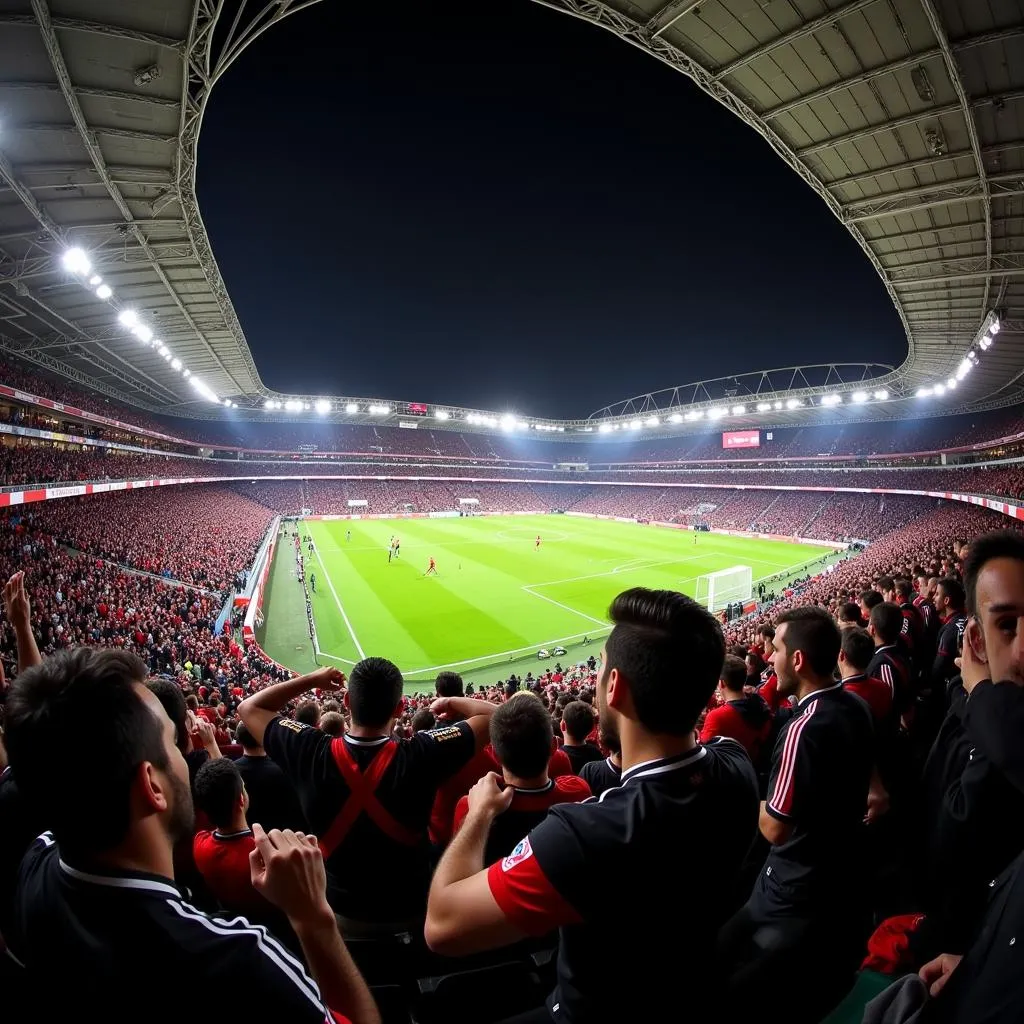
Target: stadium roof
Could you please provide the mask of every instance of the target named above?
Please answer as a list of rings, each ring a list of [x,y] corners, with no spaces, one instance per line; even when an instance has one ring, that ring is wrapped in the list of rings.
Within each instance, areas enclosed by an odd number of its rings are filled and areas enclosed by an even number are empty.
[[[906,327],[909,355],[899,368],[870,367],[871,391],[885,387],[889,401],[860,403],[848,413],[858,419],[941,413],[1015,403],[1024,399],[1024,2],[977,3],[970,0],[613,0],[536,0],[545,6],[596,24],[677,69],[750,125],[775,152],[821,196],[870,258]],[[261,408],[267,399],[285,399],[263,386],[206,236],[195,197],[195,157],[204,105],[214,84],[256,35],[317,0],[277,0],[272,4],[202,0],[0,0],[0,348],[108,395],[155,410],[204,416],[220,414],[184,376],[185,369],[218,396]],[[843,416],[848,406],[818,410],[821,396],[854,388],[866,369],[831,366],[824,372],[791,370],[704,382],[628,399],[594,415],[625,417],[750,396],[768,400],[774,424]],[[949,381],[996,312],[1003,329],[950,396],[917,399],[918,389]],[[93,266],[73,274],[60,261],[68,247],[80,247]],[[772,201],[752,180],[746,196],[755,232],[758,204]],[[844,289],[838,280],[834,295],[812,300],[841,318]],[[117,319],[123,309],[137,310],[144,324],[133,336]],[[399,419],[402,404],[385,403],[377,410],[380,423]],[[795,395],[801,406],[777,412],[771,399]],[[469,411],[450,408],[445,426],[462,426]],[[729,418],[739,427],[766,421],[749,412]],[[368,416],[366,400],[339,398],[338,414],[352,401]],[[113,291],[106,301],[95,294],[104,284]],[[829,316],[821,331],[827,347]]]

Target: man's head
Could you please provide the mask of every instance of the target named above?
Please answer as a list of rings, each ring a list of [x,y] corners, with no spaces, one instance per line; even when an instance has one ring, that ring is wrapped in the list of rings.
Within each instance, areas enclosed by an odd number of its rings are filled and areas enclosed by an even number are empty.
[[[897,643],[901,634],[903,619],[902,614],[898,606],[890,603],[882,603],[877,605],[871,610],[868,627],[868,631],[877,646],[887,646]]]
[[[562,712],[561,727],[566,743],[582,744],[593,729],[595,721],[593,711],[590,705],[580,700],[569,701]]]
[[[883,603],[883,598],[880,592],[876,590],[866,590],[861,592],[858,603],[861,611],[861,616],[863,621],[869,621],[872,609],[878,605]]]
[[[462,678],[458,673],[451,671],[442,671],[437,676],[435,682],[435,692],[438,697],[460,697],[464,696],[464,682]]]
[[[6,744],[20,790],[52,829],[66,854],[84,859],[116,849],[133,832],[146,832],[151,841],[171,843],[189,834],[194,820],[188,768],[176,742],[175,727],[157,696],[145,686],[146,665],[132,653],[80,647],[50,657],[20,675],[11,686],[7,699]],[[87,783],[81,784],[83,744],[87,744]]]
[[[840,604],[836,615],[837,623],[842,630],[859,627],[862,622],[858,605],[851,601],[847,601]]]
[[[814,606],[794,608],[780,616],[776,623],[775,651],[773,661],[780,692],[787,695],[797,693],[803,688],[815,689],[831,681],[832,674],[836,666],[840,647],[840,633],[832,618],[825,609]]]
[[[839,658],[840,671],[844,678],[850,675],[859,675],[865,673],[874,655],[875,645],[871,635],[865,630],[861,628],[853,628],[842,631],[841,648]]]
[[[747,676],[747,666],[745,660],[732,655],[726,655],[720,675],[720,683],[722,688],[732,699],[742,695]]]
[[[196,774],[193,785],[195,805],[209,818],[216,828],[223,830],[230,828],[238,812],[245,813],[249,802],[241,774],[233,761],[223,757],[205,762]]]
[[[936,609],[940,615],[945,616],[963,611],[965,607],[966,596],[964,587],[957,579],[950,577],[939,579],[936,586],[934,602]]]
[[[916,578],[916,583],[918,594],[924,599],[930,600],[934,595],[934,590],[930,579],[927,574],[919,574]]]
[[[598,705],[602,729],[620,735],[622,719],[630,720],[647,733],[684,736],[694,729],[696,721],[717,686],[724,658],[724,641],[720,624],[707,610],[687,596],[674,592],[633,588],[616,597],[608,614],[615,625],[602,650],[602,669],[598,686]]]
[[[762,646],[765,659],[767,660],[773,652],[773,641],[775,634],[775,630],[773,626],[769,625],[762,625],[757,630],[756,635],[759,642]]]
[[[425,708],[421,708],[412,716],[411,723],[412,731],[414,735],[418,732],[432,730],[435,726],[435,717],[429,709]]]
[[[978,621],[973,631],[980,639],[974,644],[975,653],[987,663],[992,681],[1010,681],[1024,686],[1024,536],[1008,531],[1000,531],[979,537],[969,547],[964,569],[967,611]]]
[[[402,697],[403,677],[396,665],[384,658],[370,657],[358,662],[353,668],[348,680],[345,702],[351,713],[353,724],[361,727],[380,728],[382,733],[387,731],[390,721],[398,716]]]
[[[338,712],[327,712],[320,717],[319,726],[320,730],[331,737],[342,737],[345,733],[345,721],[343,715]]]
[[[296,709],[294,714],[295,720],[303,724],[316,728],[320,721],[320,709],[318,705],[315,701],[310,700],[301,703]]]
[[[239,722],[235,730],[235,741],[242,747],[246,754],[264,754],[263,748],[255,739],[244,723]]]
[[[895,581],[895,588],[896,603],[902,605],[911,602],[913,595],[913,585],[909,579],[900,578]]]
[[[880,576],[874,582],[873,587],[877,592],[881,594],[883,601],[892,602],[895,595],[893,578],[889,576]]]
[[[181,689],[175,681],[162,677],[149,679],[147,686],[160,702],[175,728],[175,744],[182,753],[187,753],[190,738],[187,727],[187,708],[184,696]]]
[[[552,753],[553,741],[550,717],[540,701],[528,691],[521,691],[499,706],[491,717],[489,726],[491,744],[498,761],[508,774],[522,780],[537,780],[546,775],[548,763]],[[592,712],[587,707],[587,713],[593,722]]]

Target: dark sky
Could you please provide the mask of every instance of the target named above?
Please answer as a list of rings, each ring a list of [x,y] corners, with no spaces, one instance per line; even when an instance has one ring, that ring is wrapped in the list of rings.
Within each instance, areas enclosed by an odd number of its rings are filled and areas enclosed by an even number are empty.
[[[217,85],[203,125],[199,166],[199,198],[212,243],[264,382],[275,389],[459,404],[542,415],[579,416],[629,395],[728,373],[842,358],[899,363],[906,351],[897,316],[867,259],[818,198],[751,131],[680,75],[606,33],[523,0],[452,0],[359,5],[324,1],[267,32]]]

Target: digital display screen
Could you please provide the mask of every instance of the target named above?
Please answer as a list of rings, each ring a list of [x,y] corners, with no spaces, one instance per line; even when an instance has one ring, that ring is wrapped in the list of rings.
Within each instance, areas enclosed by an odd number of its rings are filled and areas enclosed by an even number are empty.
[[[420,403],[407,403],[405,406],[403,411],[407,414],[417,416],[426,416],[428,412],[428,408],[426,404]]]
[[[722,436],[722,445],[723,449],[745,448],[756,448],[760,447],[760,432],[756,430],[752,431],[740,431],[724,432]]]

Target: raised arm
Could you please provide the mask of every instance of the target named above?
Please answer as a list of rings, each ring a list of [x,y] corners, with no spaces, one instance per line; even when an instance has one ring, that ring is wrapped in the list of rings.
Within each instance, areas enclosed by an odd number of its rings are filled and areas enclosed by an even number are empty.
[[[489,743],[489,729],[490,719],[497,707],[489,701],[468,697],[442,697],[433,702],[430,709],[435,716],[440,718],[449,716],[457,720],[465,720],[473,732],[477,752]]]
[[[287,703],[305,693],[317,689],[339,693],[344,688],[345,678],[343,673],[332,667],[326,667],[309,674],[269,686],[244,700],[238,708],[240,717],[257,742],[262,745],[266,728]]]
[[[31,667],[41,664],[42,660],[31,626],[31,611],[30,602],[24,586],[24,571],[19,571],[12,576],[4,586],[3,598],[6,614],[15,632],[18,660],[18,671],[22,672]]]

